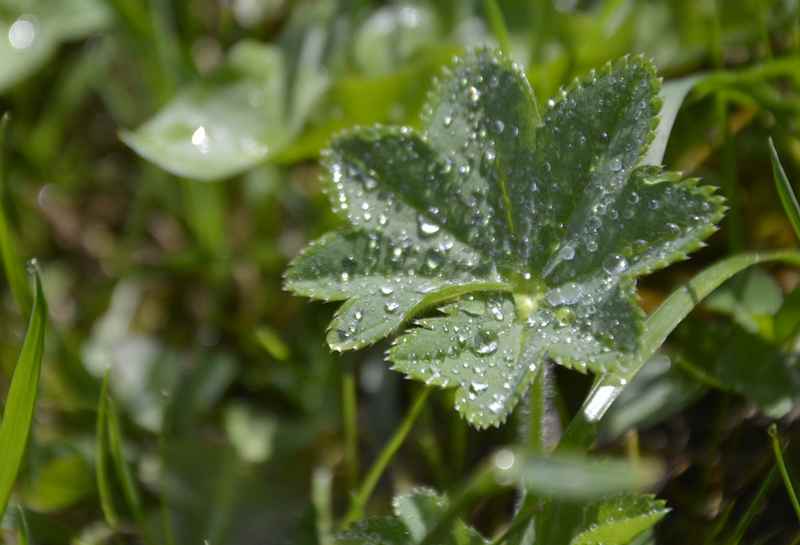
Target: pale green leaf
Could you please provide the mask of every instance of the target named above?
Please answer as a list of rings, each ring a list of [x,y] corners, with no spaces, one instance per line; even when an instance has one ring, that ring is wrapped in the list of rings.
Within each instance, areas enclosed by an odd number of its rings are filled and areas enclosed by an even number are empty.
[[[328,340],[335,350],[358,348],[387,336],[408,320],[440,302],[477,291],[503,292],[460,301],[444,310],[446,316],[420,321],[421,328],[400,339],[388,356],[395,366],[410,376],[442,386],[459,387],[458,407],[468,420],[481,427],[502,423],[526,390],[540,362],[547,357],[580,370],[608,371],[636,350],[644,316],[635,300],[635,278],[683,258],[713,232],[723,210],[721,199],[712,195],[712,189],[652,166],[638,167],[651,142],[659,108],[658,82],[651,64],[641,59],[625,59],[569,86],[540,117],[532,91],[521,71],[500,55],[480,50],[453,65],[435,87],[424,110],[422,135],[407,128],[356,129],[335,139],[326,157],[328,191],[333,207],[352,227],[314,242],[288,269],[286,286],[297,293],[324,300],[347,300],[335,317]],[[471,317],[469,308],[478,305],[480,313]]]
[[[108,8],[100,0],[61,0],[57,2],[42,0],[26,2],[3,0],[0,5],[5,10],[0,18],[0,86],[0,92],[4,92],[17,83],[36,72],[51,57],[62,42],[80,38],[104,28],[110,20]],[[17,17],[7,17],[12,13]]]
[[[122,139],[139,154],[175,175],[198,180],[217,180],[234,175],[254,166],[285,145],[290,133],[284,111],[284,91],[285,71],[282,53],[277,48],[244,40],[233,48],[221,73],[209,80],[200,82],[183,91],[152,118],[133,132],[122,132]]]
[[[31,429],[38,389],[44,345],[47,316],[47,310],[38,271],[34,273],[35,284],[33,305],[27,332],[12,378],[10,387],[5,402],[2,424],[0,422],[0,518],[5,511],[23,458]]]

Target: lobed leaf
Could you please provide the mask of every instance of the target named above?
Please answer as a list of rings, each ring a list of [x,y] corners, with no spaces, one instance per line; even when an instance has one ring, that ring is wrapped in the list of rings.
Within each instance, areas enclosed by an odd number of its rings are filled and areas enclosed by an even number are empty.
[[[599,543],[606,545],[626,545],[639,535],[653,526],[665,516],[669,511],[664,502],[649,495],[640,496],[622,496],[597,503],[586,508],[585,520],[589,523],[587,527],[579,533],[570,541],[570,545],[591,545]]]
[[[500,55],[482,49],[455,63],[435,86],[424,109],[422,134],[407,128],[358,128],[335,139],[325,157],[327,190],[334,208],[352,227],[319,239],[291,264],[286,277],[286,288],[317,299],[346,301],[334,318],[327,342],[336,350],[357,348],[380,340],[431,306],[455,299],[440,316],[422,320],[389,351],[390,362],[410,377],[446,387],[458,387],[457,409],[478,428],[502,423],[526,390],[545,357],[572,368],[613,373],[619,363],[637,351],[644,316],[635,299],[636,278],[683,258],[713,232],[725,209],[712,189],[655,166],[641,166],[657,125],[659,82],[650,63],[640,58],[626,58],[570,85],[540,117],[531,88],[521,71]]]
[[[411,545],[421,542],[446,512],[449,505],[447,498],[427,488],[417,488],[407,494],[395,497],[393,501],[394,516],[390,517],[368,519],[358,523],[348,530],[337,535],[335,541],[336,545]],[[461,521],[456,520],[442,545],[484,545],[488,543],[479,533]]]

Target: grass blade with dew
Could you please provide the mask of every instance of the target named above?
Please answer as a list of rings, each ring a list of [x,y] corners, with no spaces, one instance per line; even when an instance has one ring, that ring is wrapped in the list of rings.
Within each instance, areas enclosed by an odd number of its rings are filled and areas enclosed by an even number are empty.
[[[800,239],[800,205],[789,180],[781,163],[772,138],[769,138],[768,142],[773,171],[773,175],[777,191],[785,212],[791,223],[797,238]]]
[[[35,285],[32,311],[26,335],[12,378],[4,410],[2,423],[0,423],[0,517],[5,512],[23,457],[31,429],[37,396],[43,354],[47,316],[47,310],[38,270],[35,263],[31,267]]]

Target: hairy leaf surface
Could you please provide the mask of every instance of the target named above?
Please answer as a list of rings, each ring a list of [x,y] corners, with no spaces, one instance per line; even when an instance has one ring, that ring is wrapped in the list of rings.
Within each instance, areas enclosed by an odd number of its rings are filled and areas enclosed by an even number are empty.
[[[501,56],[483,49],[455,62],[433,89],[425,109],[421,134],[407,128],[378,127],[353,130],[335,139],[325,158],[327,188],[333,207],[351,226],[318,240],[293,262],[285,278],[288,289],[313,298],[346,301],[335,317],[327,341],[336,350],[356,349],[385,337],[427,309],[444,302],[441,316],[423,319],[388,352],[394,367],[411,377],[444,387],[458,387],[457,408],[477,427],[501,424],[526,390],[544,358],[578,369],[609,373],[638,347],[643,315],[635,299],[635,278],[683,258],[714,231],[725,207],[712,189],[642,162],[652,139],[660,105],[659,82],[649,61],[626,58],[570,85],[539,114],[532,90],[521,71]]]
[[[421,541],[445,512],[449,504],[446,498],[429,489],[419,488],[407,494],[395,497],[393,503],[394,516],[390,517],[368,519],[358,523],[347,531],[338,535],[335,541],[337,545],[412,545]],[[453,525],[447,540],[441,545],[484,545],[488,542],[476,531],[458,519]]]

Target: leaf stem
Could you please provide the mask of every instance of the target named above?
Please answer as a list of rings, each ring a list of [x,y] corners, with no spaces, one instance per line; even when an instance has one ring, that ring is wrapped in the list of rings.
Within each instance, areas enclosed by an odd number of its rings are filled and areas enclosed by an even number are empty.
[[[358,435],[358,404],[356,382],[352,364],[344,371],[342,379],[342,411],[345,442],[345,463],[349,490],[354,490],[358,482],[359,470]]]
[[[367,474],[360,488],[352,499],[350,508],[341,525],[344,529],[353,522],[363,517],[364,509],[381,476],[392,459],[402,445],[418,417],[421,413],[431,392],[430,388],[426,387],[418,394],[400,425],[394,434],[386,444]]]
[[[782,477],[786,489],[793,507],[800,521],[800,505],[784,460],[780,439],[776,424],[773,423],[768,430],[777,465]]]
[[[777,467],[773,466],[767,477],[762,483],[758,491],[745,512],[740,519],[733,533],[732,537],[727,543],[727,545],[737,545],[740,543],[762,503],[764,498],[774,483],[778,473]]]

